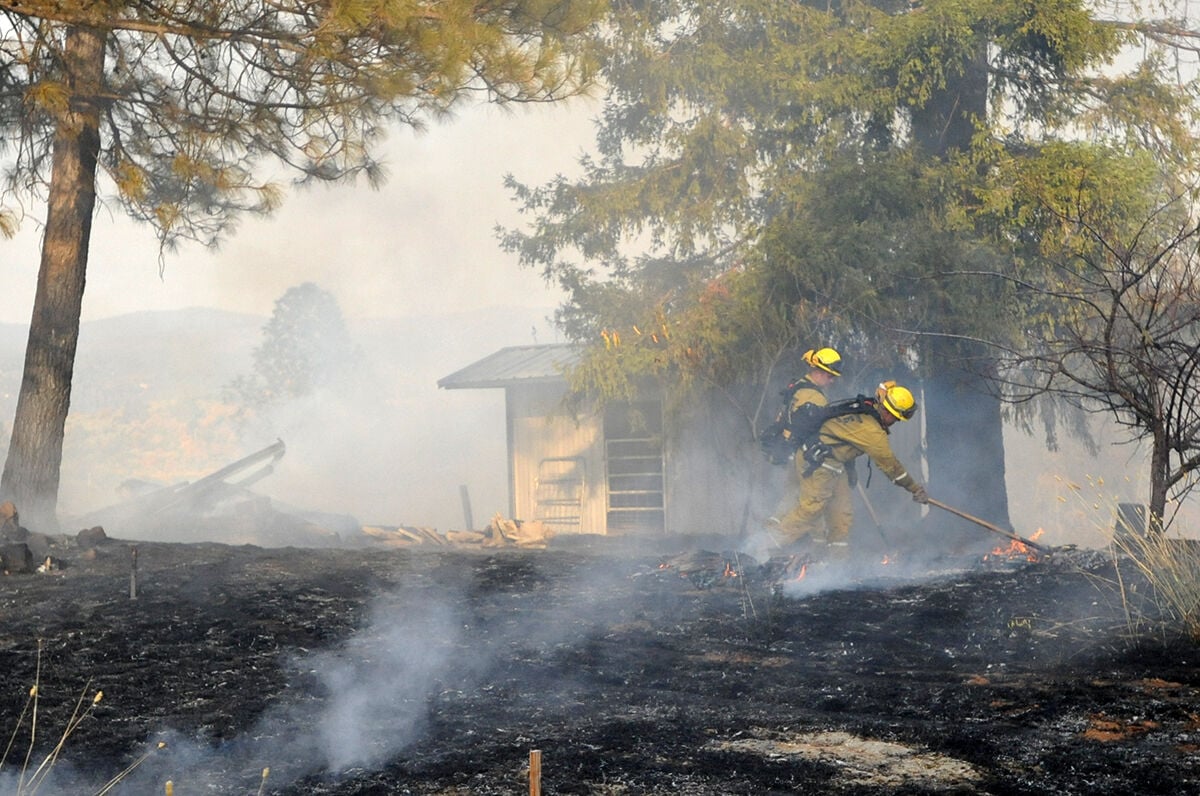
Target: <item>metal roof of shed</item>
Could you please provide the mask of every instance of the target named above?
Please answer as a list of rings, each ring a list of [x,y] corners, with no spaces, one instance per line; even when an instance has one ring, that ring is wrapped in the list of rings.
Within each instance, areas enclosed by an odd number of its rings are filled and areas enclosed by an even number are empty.
[[[505,387],[518,383],[530,383],[564,381],[564,370],[579,363],[582,350],[580,346],[569,344],[547,344],[506,347],[439,380],[437,386],[447,389],[459,389]]]

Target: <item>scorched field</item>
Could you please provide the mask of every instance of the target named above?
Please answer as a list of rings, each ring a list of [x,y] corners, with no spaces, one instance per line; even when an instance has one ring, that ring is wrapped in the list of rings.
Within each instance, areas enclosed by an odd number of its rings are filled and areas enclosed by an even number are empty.
[[[61,569],[0,578],[0,695],[6,753],[0,776],[5,793],[244,794],[561,794],[1200,794],[1200,649],[1154,623],[1132,624],[1128,612],[1139,584],[1104,551],[1070,551],[1032,561],[948,560],[902,575],[881,562],[842,574],[815,564],[802,573],[728,552],[689,550],[661,556],[610,544],[502,552],[286,548],[108,542],[91,555],[61,549]]]

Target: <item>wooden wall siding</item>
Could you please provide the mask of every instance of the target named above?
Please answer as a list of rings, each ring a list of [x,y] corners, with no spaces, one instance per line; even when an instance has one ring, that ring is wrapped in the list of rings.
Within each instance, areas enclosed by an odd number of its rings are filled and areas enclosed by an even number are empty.
[[[755,444],[747,422],[723,401],[696,401],[677,409],[671,418],[666,455],[666,476],[668,508],[666,533],[670,534],[737,535],[744,532],[750,517],[760,526],[762,520],[774,513],[779,496],[776,491],[784,486],[790,469],[767,464]],[[778,485],[764,482],[765,477],[778,480]]]
[[[603,448],[601,438],[600,419],[593,413],[586,413],[577,418],[564,414],[561,405],[563,394],[561,385],[534,385],[508,389],[512,460],[512,489],[515,518],[523,520],[542,519],[559,533],[606,533]],[[577,494],[579,498],[578,511],[570,508],[568,497]],[[578,479],[578,486],[569,482]]]

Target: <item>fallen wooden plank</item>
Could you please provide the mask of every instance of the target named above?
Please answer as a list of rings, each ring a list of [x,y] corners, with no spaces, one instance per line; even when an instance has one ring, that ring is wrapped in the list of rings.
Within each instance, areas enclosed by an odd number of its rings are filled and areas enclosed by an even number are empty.
[[[424,544],[425,540],[422,536],[402,527],[380,526],[362,526],[362,533],[374,540],[391,545],[397,545],[410,546],[416,544]]]
[[[447,531],[445,535],[448,541],[454,544],[463,544],[476,545],[481,544],[486,540],[487,536],[485,533],[477,531]]]

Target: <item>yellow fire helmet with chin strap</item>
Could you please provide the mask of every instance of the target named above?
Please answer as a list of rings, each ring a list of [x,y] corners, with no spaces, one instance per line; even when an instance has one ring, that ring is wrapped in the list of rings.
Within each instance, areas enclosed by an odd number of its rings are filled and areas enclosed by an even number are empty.
[[[876,399],[881,406],[900,421],[907,421],[914,416],[918,408],[912,393],[906,388],[897,384],[892,380],[881,382],[876,391]]]
[[[819,369],[836,376],[841,376],[840,370],[842,359],[841,355],[832,348],[826,347],[820,349],[807,351],[803,356],[804,361],[813,368]]]

